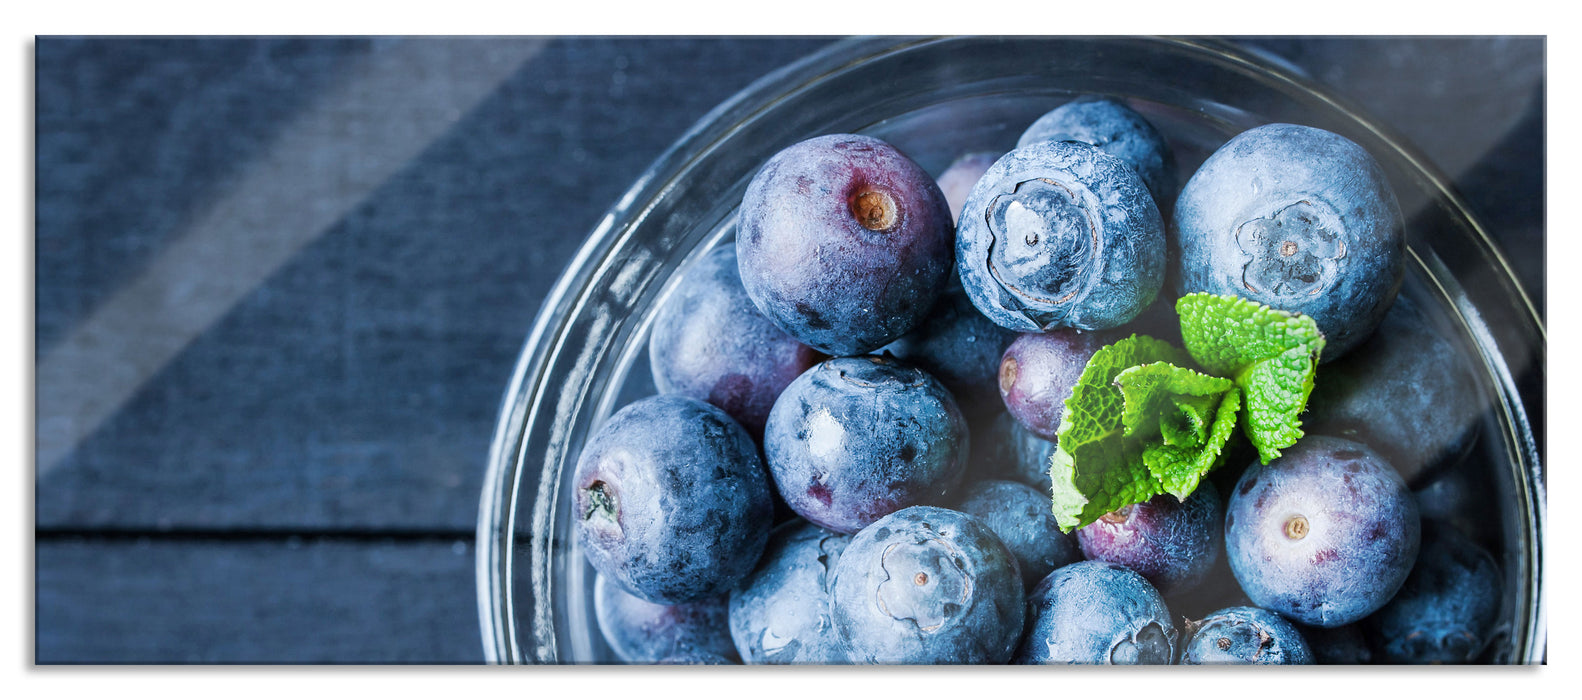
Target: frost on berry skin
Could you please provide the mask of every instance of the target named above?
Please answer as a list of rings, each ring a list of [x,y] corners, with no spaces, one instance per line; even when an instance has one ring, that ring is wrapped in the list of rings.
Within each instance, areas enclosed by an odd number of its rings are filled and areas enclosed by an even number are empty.
[[[1177,182],[1174,155],[1164,138],[1143,116],[1122,102],[1109,98],[1094,96],[1084,96],[1071,101],[1041,116],[1020,136],[1017,146],[1021,147],[1044,141],[1078,141],[1095,146],[1120,159],[1136,171],[1162,212],[1167,211],[1176,194]]]
[[[768,538],[773,516],[770,485],[755,443],[744,429],[720,409],[701,401],[677,395],[660,395],[639,400],[614,413],[586,443],[573,476],[575,529],[590,565],[631,593],[655,603],[679,603],[725,594],[753,569]]]
[[[1259,665],[1309,665],[1316,661],[1303,635],[1293,624],[1272,612],[1254,607],[1237,607],[1217,611],[1200,621],[1186,623],[1189,637],[1183,645],[1180,663],[1186,665],[1232,664]]]
[[[1065,565],[1082,560],[1083,556],[1075,537],[1061,532],[1050,507],[1050,498],[1044,490],[1011,481],[991,480],[977,483],[965,491],[957,510],[976,517],[992,530],[1015,556],[1022,574],[1024,585],[1029,591],[1050,572]]]
[[[1415,486],[1418,476],[1455,462],[1471,449],[1482,413],[1488,409],[1468,368],[1467,361],[1452,342],[1434,328],[1419,306],[1407,297],[1397,298],[1375,333],[1345,357],[1322,367],[1303,420],[1316,432],[1353,438],[1372,444]]]
[[[844,646],[835,634],[827,605],[835,565],[852,538],[848,535],[832,533],[801,520],[779,526],[771,535],[770,542],[758,567],[730,596],[730,635],[746,664],[839,664],[848,661]]]
[[[1357,621],[1379,609],[1401,588],[1419,552],[1420,518],[1415,502],[1398,473],[1367,445],[1339,438],[1309,435],[1265,466],[1255,462],[1246,469],[1229,499],[1225,523],[1227,555],[1239,584],[1254,604],[1309,626],[1334,627]]]
[[[1023,586],[1014,556],[989,528],[970,515],[937,507],[919,506],[900,510],[866,527],[853,538],[837,564],[830,607],[838,635],[850,646],[852,662],[876,664],[1005,664],[1014,650],[1024,622]]]
[[[1421,553],[1411,574],[1394,598],[1365,622],[1380,641],[1381,661],[1394,664],[1464,664],[1474,662],[1494,634],[1501,603],[1501,580],[1498,566],[1491,555],[1453,527],[1431,522],[1425,524]]]
[[[1128,165],[1096,147],[1075,141],[1041,142],[1014,150],[997,161],[974,187],[962,209],[956,237],[956,263],[964,287],[978,309],[997,324],[1016,331],[1037,332],[1065,328],[1096,330],[1116,327],[1130,321],[1152,302],[1162,286],[1165,262],[1165,237],[1160,213],[1142,182]]]
[[[764,440],[765,454],[775,485],[789,507],[808,520],[829,530],[851,534],[884,516],[905,507],[937,502],[961,481],[970,450],[967,425],[951,394],[928,373],[891,358],[865,356],[833,358],[807,371],[782,392],[770,414]]]
[[[1188,591],[1200,584],[1219,558],[1223,542],[1223,510],[1217,490],[1212,483],[1202,482],[1183,503],[1170,494],[1161,494],[1143,503],[1131,505],[1104,516],[1075,532],[1086,559],[1106,561],[1126,566],[1147,578],[1162,594],[1171,595]]]
[[[1287,124],[1269,124],[1245,131],[1222,146],[1192,175],[1176,201],[1170,235],[1180,252],[1179,293],[1203,292],[1237,295],[1281,310],[1311,315],[1327,340],[1321,362],[1340,358],[1372,334],[1396,296],[1404,277],[1404,225],[1397,199],[1379,165],[1364,149],[1342,136],[1316,128]]]
[[[1053,571],[1028,596],[1028,628],[1012,663],[1021,664],[1075,664],[1158,665],[1174,663],[1178,634],[1162,596],[1140,575],[1120,565],[1084,560]]]
[[[1069,328],[1041,333],[1025,333],[1017,337],[1006,349],[1000,361],[997,379],[1001,397],[1008,412],[1033,434],[1046,440],[1055,440],[1064,412],[1065,405],[1093,354],[1115,338],[1108,332],[1079,332]]]
[[[952,220],[946,200],[933,179],[918,165],[888,143],[868,136],[838,134],[812,138],[788,147],[770,158],[748,184],[739,212],[737,247],[742,284],[758,309],[775,324],[804,343],[831,356],[867,353],[903,335],[921,322],[949,280],[952,263]]]
[[[605,639],[620,659],[628,663],[651,664],[676,654],[699,653],[735,657],[735,652],[727,626],[727,605],[724,596],[671,605],[651,603],[628,593],[601,575],[596,577],[594,589],[594,606],[596,619]]]
[[[756,309],[741,283],[734,245],[713,249],[689,271],[655,318],[649,341],[649,356],[654,381],[660,393],[677,393],[708,402],[723,409],[757,439],[761,439],[764,423],[776,397],[792,380],[822,359],[820,354],[779,329]]]
[[[971,189],[984,174],[1003,153],[999,152],[973,152],[964,154],[951,163],[943,173],[937,178],[937,182],[949,206],[953,223],[958,218],[962,207]]]
[[[1002,354],[1018,334],[997,325],[979,313],[958,285],[950,285],[922,324],[900,338],[878,350],[876,354],[887,353],[927,372],[947,388],[970,420],[1001,407],[1000,398],[994,386]]]

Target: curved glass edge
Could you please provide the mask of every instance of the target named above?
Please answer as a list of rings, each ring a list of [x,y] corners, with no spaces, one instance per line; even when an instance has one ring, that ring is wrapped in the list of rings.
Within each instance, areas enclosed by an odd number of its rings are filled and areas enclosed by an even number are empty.
[[[517,637],[511,587],[516,540],[515,523],[526,430],[542,407],[544,371],[561,350],[567,323],[581,301],[567,296],[607,263],[610,251],[643,216],[632,209],[637,202],[648,203],[743,122],[790,97],[817,77],[931,40],[884,38],[845,40],[761,78],[705,116],[650,167],[607,214],[564,271],[539,312],[503,399],[480,505],[476,567],[480,623],[486,658],[491,663],[517,663],[525,661]],[[1471,227],[1486,256],[1496,263],[1511,291],[1527,312],[1525,320],[1541,350],[1546,339],[1543,324],[1525,290],[1517,283],[1507,260],[1443,176],[1393,134],[1361,115],[1360,111],[1307,80],[1269,64],[1224,41],[1177,39],[1165,40],[1204,50],[1318,97],[1374,133],[1406,161],[1420,170]],[[1542,467],[1524,414],[1512,417],[1521,428],[1529,484],[1539,496],[1529,512],[1537,538],[1529,544],[1535,582],[1540,572],[1544,510]],[[1532,609],[1528,649],[1518,655],[1529,663],[1540,661],[1546,647],[1543,589],[1535,586],[1539,599]],[[554,478],[540,484],[540,502],[549,506],[534,512],[535,523],[552,524],[555,508]],[[1527,405],[1501,362],[1502,379],[1495,383],[1517,407]],[[546,567],[535,565],[532,572],[535,596],[552,595]],[[551,636],[537,639],[536,661],[557,659]],[[548,542],[535,537],[531,551],[538,562],[548,554]],[[540,630],[550,620],[533,620]]]

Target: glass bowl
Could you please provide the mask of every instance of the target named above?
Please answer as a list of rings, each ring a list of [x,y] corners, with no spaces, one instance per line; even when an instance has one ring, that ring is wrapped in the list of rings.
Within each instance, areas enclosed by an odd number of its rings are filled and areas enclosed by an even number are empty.
[[[1234,134],[1266,122],[1292,122],[1328,129],[1358,142],[1377,158],[1393,184],[1408,224],[1408,273],[1404,289],[1464,349],[1486,404],[1475,448],[1460,464],[1493,491],[1498,516],[1484,521],[1480,535],[1499,559],[1505,579],[1501,629],[1482,660],[1498,663],[1542,662],[1547,636],[1541,577],[1546,482],[1528,414],[1542,410],[1545,337],[1541,320],[1497,249],[1441,175],[1393,134],[1291,71],[1223,42],[1161,38],[889,38],[844,40],[761,79],[711,112],[645,171],[591,233],[543,304],[506,390],[489,458],[478,523],[477,576],[480,620],[486,657],[493,663],[608,663],[617,661],[599,633],[590,604],[593,577],[572,531],[569,484],[583,441],[613,410],[655,391],[645,355],[649,322],[675,283],[704,251],[732,239],[735,211],[748,181],[769,155],[815,134],[864,133],[890,141],[936,175],[962,152],[1011,149],[1023,129],[1045,111],[1080,93],[1122,97],[1154,123],[1175,148],[1182,184],[1212,151]]]

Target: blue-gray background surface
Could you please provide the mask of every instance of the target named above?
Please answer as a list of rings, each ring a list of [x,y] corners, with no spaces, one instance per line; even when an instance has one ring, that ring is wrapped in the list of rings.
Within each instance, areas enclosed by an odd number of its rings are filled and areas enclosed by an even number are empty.
[[[38,39],[36,46],[36,338],[40,443],[36,500],[36,662],[41,663],[208,662],[265,663],[481,662],[471,543],[484,463],[500,398],[537,308],[581,241],[642,170],[709,109],[759,77],[828,43],[827,39],[627,38],[465,39]],[[1351,39],[1243,39],[1297,67],[1397,130],[1449,176],[1502,245],[1541,310],[1544,286],[1545,48],[1543,38]],[[103,357],[127,352],[126,372],[75,371],[70,359]],[[286,242],[244,255],[222,237],[261,236]],[[194,241],[228,252],[208,259]],[[85,418],[106,393],[120,398]],[[292,177],[299,160],[318,175]],[[160,310],[208,309],[189,318]]]

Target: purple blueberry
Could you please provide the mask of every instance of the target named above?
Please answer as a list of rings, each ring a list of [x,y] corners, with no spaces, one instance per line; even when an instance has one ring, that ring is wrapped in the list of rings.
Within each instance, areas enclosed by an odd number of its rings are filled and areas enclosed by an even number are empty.
[[[988,477],[1012,480],[1043,490],[1050,488],[1050,459],[1056,450],[1056,444],[1033,433],[1008,412],[1001,412],[983,432],[984,438],[980,440],[975,432],[973,442],[974,472]]]
[[[1023,587],[1014,557],[988,527],[969,515],[936,507],[920,506],[903,509],[872,523],[854,537],[836,565],[831,610],[837,632],[851,650],[851,660],[861,663],[894,664],[1002,664],[1010,658],[1023,627]]]
[[[1239,583],[1254,604],[1309,626],[1334,627],[1357,621],[1379,609],[1401,588],[1419,552],[1420,526],[1417,506],[1398,473],[1375,451],[1360,442],[1310,434],[1267,465],[1250,464],[1229,499],[1225,526],[1227,555]]]
[[[887,357],[835,357],[807,371],[782,392],[769,416],[764,439],[765,456],[778,491],[793,510],[806,519],[833,532],[854,533],[883,516],[909,506],[936,502],[960,481],[966,465],[969,447],[966,423],[949,392],[926,372]]]
[[[1174,663],[1178,634],[1162,596],[1139,574],[1119,565],[1085,560],[1057,569],[1043,580],[1028,596],[1029,626],[1013,663],[1036,664],[1161,665]]]
[[[849,535],[835,534],[800,520],[779,526],[773,533],[759,566],[730,596],[730,634],[743,661],[748,664],[837,664],[846,662],[847,655],[833,628],[828,606],[834,566],[851,540]]]
[[[953,222],[958,219],[963,205],[971,189],[1003,153],[999,152],[975,152],[962,155],[950,164],[936,181],[948,203]]]
[[[741,284],[734,246],[726,246],[709,251],[687,274],[656,315],[649,342],[649,355],[654,382],[661,393],[676,393],[702,400],[724,409],[756,438],[761,438],[764,423],[776,397],[795,378],[822,359],[819,353],[795,340],[759,313]]]
[[[1320,372],[1303,421],[1311,425],[1312,432],[1350,437],[1374,445],[1412,484],[1417,475],[1461,458],[1471,447],[1480,417],[1487,407],[1460,351],[1431,325],[1428,319],[1411,299],[1399,297],[1380,323],[1379,329],[1347,356],[1325,366]]]
[[[999,325],[1016,331],[1039,332],[1063,328],[1089,330],[1112,328],[1130,321],[1152,302],[1162,285],[1166,254],[1163,225],[1158,209],[1138,175],[1126,163],[1092,145],[1071,141],[1053,141],[1017,148],[999,159],[975,185],[962,209],[956,237],[956,263],[963,287],[981,312]]]
[[[1041,116],[1020,136],[1017,146],[1022,147],[1045,141],[1077,141],[1093,145],[1122,160],[1137,173],[1162,211],[1166,210],[1166,203],[1174,198],[1176,186],[1176,169],[1173,154],[1163,136],[1143,116],[1120,101],[1099,96],[1084,96],[1068,102]]]
[[[998,386],[1007,411],[1032,433],[1047,440],[1055,440],[1064,411],[1064,403],[1070,396],[1088,362],[1098,350],[1114,340],[1111,334],[1062,329],[1048,332],[1021,334],[1006,350],[999,365]]]
[[[1141,574],[1163,594],[1170,595],[1196,588],[1218,560],[1223,541],[1223,511],[1219,494],[1211,482],[1203,481],[1184,502],[1168,494],[1158,495],[1146,502],[1130,505],[1104,516],[1077,531],[1077,539],[1086,558],[1120,564]]]
[[[922,369],[940,381],[949,390],[961,409],[968,414],[980,414],[999,410],[1001,403],[994,384],[1003,353],[1016,337],[1015,333],[1000,327],[979,313],[958,285],[951,285],[936,304],[932,312],[920,326],[880,350]]]
[[[1342,136],[1313,127],[1271,123],[1238,134],[1209,157],[1186,184],[1176,202],[1171,231],[1180,254],[1179,291],[1237,295],[1278,309],[1310,315],[1326,338],[1321,362],[1341,357],[1372,334],[1395,298],[1403,280],[1405,247],[1402,215],[1391,185],[1374,159],[1361,147]]]
[[[596,577],[594,589],[594,608],[599,627],[606,640],[620,659],[629,663],[652,664],[677,653],[700,652],[733,656],[735,652],[727,626],[727,603],[724,596],[671,605],[650,603],[627,592],[601,575]]]
[[[593,568],[628,591],[654,603],[680,603],[725,594],[753,569],[768,539],[773,513],[769,484],[755,443],[744,429],[720,409],[701,401],[677,395],[660,395],[636,401],[613,414],[585,445],[574,475],[574,518],[579,539]]]
[[[1411,574],[1394,598],[1366,622],[1380,640],[1382,662],[1396,664],[1464,664],[1474,662],[1493,636],[1501,607],[1501,583],[1499,567],[1491,555],[1454,528],[1425,522],[1421,553]]]
[[[748,185],[740,208],[737,246],[742,283],[758,309],[781,328],[804,343],[829,355],[853,355],[868,352],[903,335],[921,322],[950,278],[952,261],[952,221],[947,203],[934,180],[918,165],[888,143],[868,136],[837,134],[813,138],[788,147],[769,159]]]
[[[1249,665],[1307,665],[1315,663],[1314,656],[1302,634],[1292,623],[1272,612],[1256,607],[1236,607],[1217,611],[1200,621],[1187,623],[1189,637],[1183,645],[1180,663],[1184,665],[1236,664]]]
[[[977,483],[965,491],[957,510],[977,518],[997,536],[1015,556],[1022,574],[1024,586],[1029,591],[1054,569],[1082,560],[1083,555],[1074,537],[1061,531],[1051,509],[1051,499],[1047,492],[1024,484],[1010,481],[991,480]]]

